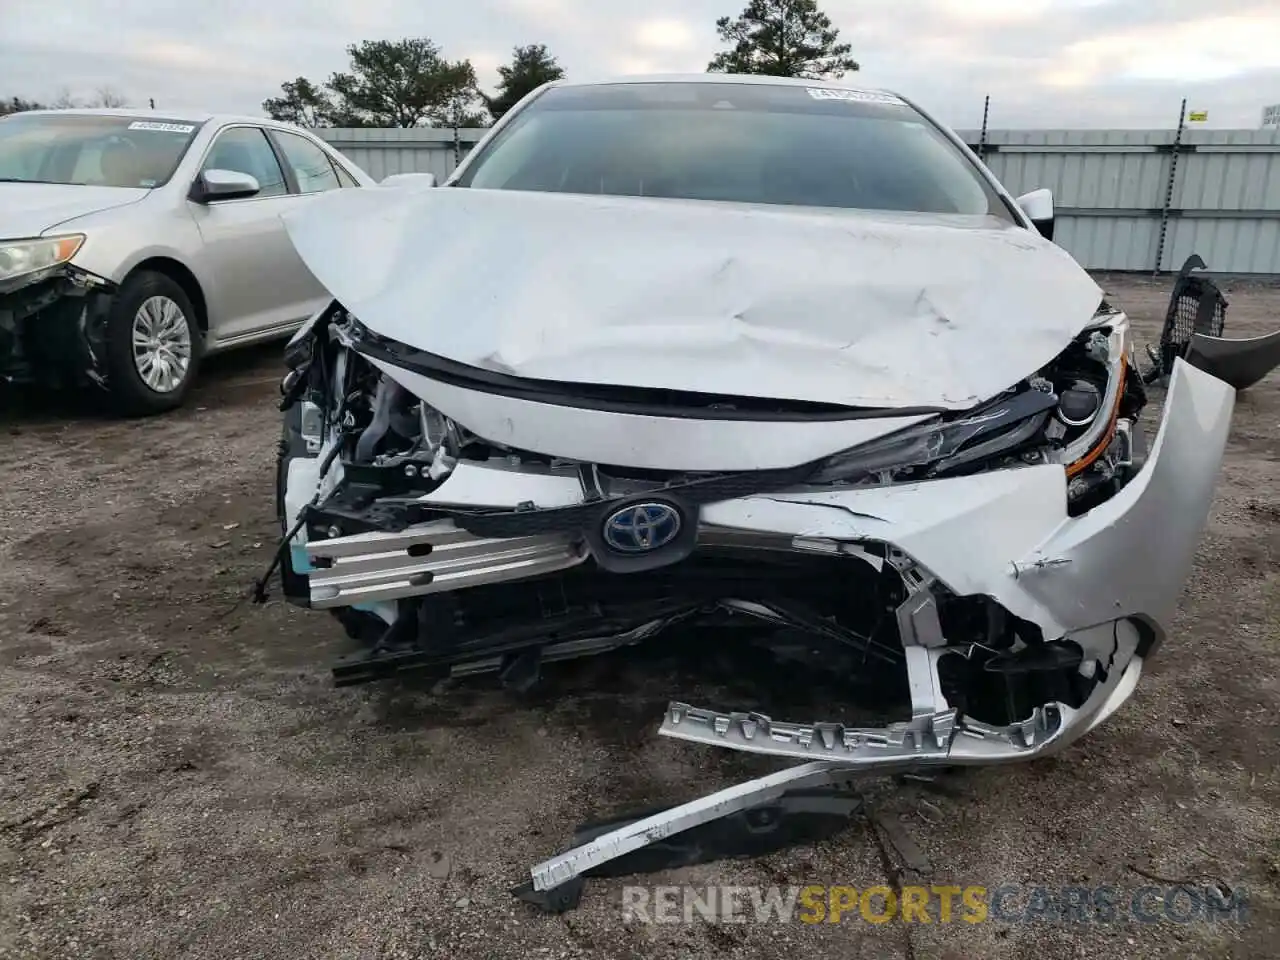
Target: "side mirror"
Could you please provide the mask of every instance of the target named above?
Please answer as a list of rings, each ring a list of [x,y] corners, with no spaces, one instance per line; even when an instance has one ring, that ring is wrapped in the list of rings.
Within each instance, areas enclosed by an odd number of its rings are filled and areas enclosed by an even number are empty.
[[[437,180],[435,174],[427,172],[425,173],[406,173],[389,175],[380,181],[380,185],[396,187],[403,186],[429,188],[437,186]]]
[[[1051,241],[1053,240],[1055,215],[1052,191],[1046,188],[1041,188],[1023,195],[1017,199],[1018,205],[1031,221],[1041,235]]]
[[[189,196],[192,201],[204,204],[217,201],[248,198],[257,195],[261,189],[259,181],[250,174],[222,169],[210,169],[204,171],[194,182]]]

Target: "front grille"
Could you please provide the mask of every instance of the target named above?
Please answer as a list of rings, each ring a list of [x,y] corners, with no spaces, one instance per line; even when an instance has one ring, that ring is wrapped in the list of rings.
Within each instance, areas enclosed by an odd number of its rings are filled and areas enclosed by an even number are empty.
[[[669,610],[737,599],[792,612],[801,617],[883,643],[893,650],[900,647],[894,611],[904,597],[900,576],[888,566],[878,574],[862,560],[851,557],[811,556],[767,550],[698,549],[684,561],[651,571],[623,574],[609,573],[590,560],[578,566],[544,576],[476,588],[428,598],[423,602],[449,606],[449,618],[466,637],[499,631],[511,623],[544,621],[594,610],[607,619],[633,609],[643,619],[646,609]]]
[[[1220,338],[1224,330],[1227,301],[1213,281],[1208,276],[1188,275],[1189,261],[1175,283],[1160,340],[1160,360],[1162,372],[1171,376],[1175,359],[1185,356],[1193,334],[1197,333]]]
[[[471,536],[446,521],[412,528],[398,533],[376,532],[307,543],[306,551],[313,568],[309,576],[312,607],[323,608],[353,605],[470,588],[496,581],[530,577],[582,563],[586,550],[577,540],[562,536],[533,536],[495,540]]]

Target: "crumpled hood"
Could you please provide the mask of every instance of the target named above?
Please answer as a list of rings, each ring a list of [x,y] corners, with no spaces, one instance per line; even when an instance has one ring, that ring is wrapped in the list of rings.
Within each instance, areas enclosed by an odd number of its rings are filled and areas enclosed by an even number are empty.
[[[0,239],[17,239],[34,238],[70,220],[140,200],[149,193],[147,189],[34,183],[0,183]]]
[[[994,218],[807,209],[453,188],[409,192],[389,189],[334,191],[284,219],[305,264],[338,301],[376,333],[459,363],[519,377],[878,407],[966,408],[1007,388],[1054,358],[1092,318],[1103,292],[1066,252],[1032,232]]]

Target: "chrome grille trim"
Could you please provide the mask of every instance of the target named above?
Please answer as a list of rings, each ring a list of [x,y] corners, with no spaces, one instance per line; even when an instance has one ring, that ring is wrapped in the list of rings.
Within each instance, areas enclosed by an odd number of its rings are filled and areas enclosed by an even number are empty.
[[[373,532],[306,543],[306,552],[313,569],[308,572],[312,607],[329,608],[451,591],[509,580],[526,579],[581,564],[588,556],[584,542],[563,534],[497,539],[477,538],[456,527],[451,521],[437,521],[395,533]]]

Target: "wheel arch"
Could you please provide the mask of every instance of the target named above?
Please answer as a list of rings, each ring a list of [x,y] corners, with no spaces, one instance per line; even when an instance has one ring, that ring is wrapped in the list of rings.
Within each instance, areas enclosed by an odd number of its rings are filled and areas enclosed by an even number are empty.
[[[134,265],[129,271],[124,280],[145,271],[154,272],[164,275],[179,285],[187,296],[196,312],[196,321],[201,335],[207,335],[209,331],[209,317],[207,301],[200,282],[188,267],[176,259],[165,256],[151,256]]]

